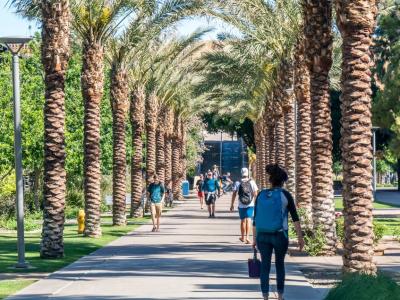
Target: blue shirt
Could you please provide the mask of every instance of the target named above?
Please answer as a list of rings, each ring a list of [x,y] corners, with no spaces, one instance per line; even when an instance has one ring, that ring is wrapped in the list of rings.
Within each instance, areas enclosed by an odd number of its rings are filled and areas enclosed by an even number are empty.
[[[202,187],[202,191],[206,192],[204,193],[210,192],[214,192],[220,188],[219,183],[220,182],[216,179],[209,179],[207,178],[204,182]]]
[[[156,203],[160,203],[164,194],[165,190],[163,185],[160,182],[159,184],[151,183],[148,188],[148,192],[150,193],[150,198],[151,202]]]

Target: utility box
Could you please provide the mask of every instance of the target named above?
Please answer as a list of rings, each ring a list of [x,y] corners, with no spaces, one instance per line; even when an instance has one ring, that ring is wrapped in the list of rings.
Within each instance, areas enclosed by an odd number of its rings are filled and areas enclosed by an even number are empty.
[[[184,197],[188,197],[190,192],[189,181],[186,180],[182,182],[182,193]]]

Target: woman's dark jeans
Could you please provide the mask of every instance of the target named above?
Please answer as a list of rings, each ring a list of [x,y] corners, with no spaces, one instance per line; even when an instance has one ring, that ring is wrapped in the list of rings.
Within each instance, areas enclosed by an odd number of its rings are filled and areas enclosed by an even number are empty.
[[[269,295],[269,278],[271,266],[271,261],[273,250],[275,254],[276,277],[277,281],[277,289],[278,293],[283,294],[284,290],[285,274],[285,269],[284,262],[285,258],[288,248],[288,237],[287,232],[282,231],[275,233],[264,233],[262,232],[257,234],[257,247],[261,255],[261,272],[260,277],[261,289],[264,296]]]

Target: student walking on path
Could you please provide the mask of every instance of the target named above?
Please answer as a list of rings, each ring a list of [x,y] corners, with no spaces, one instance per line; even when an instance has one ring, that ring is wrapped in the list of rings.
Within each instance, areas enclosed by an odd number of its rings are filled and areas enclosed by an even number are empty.
[[[213,173],[208,171],[206,180],[204,182],[202,189],[205,195],[205,201],[208,208],[209,216],[209,218],[215,218],[215,204],[217,197],[217,191],[219,197],[221,192],[220,189],[220,185],[218,179],[213,178]]]
[[[196,185],[196,189],[200,203],[201,207],[201,209],[203,209],[204,199],[204,193],[202,189],[203,187],[204,182],[204,178],[203,174],[200,174],[200,178],[197,180]]]
[[[254,211],[254,201],[256,198],[258,190],[256,183],[249,177],[249,170],[246,168],[242,168],[241,173],[242,178],[240,182],[236,182],[234,186],[233,191],[230,210],[234,212],[234,207],[236,196],[238,196],[238,207],[239,215],[241,222],[240,224],[241,236],[239,240],[249,245],[251,242],[249,238],[251,226],[251,222],[253,217]]]
[[[296,230],[300,251],[305,247],[298,215],[293,197],[289,192],[282,188],[284,184],[288,179],[286,171],[278,165],[268,165],[266,168],[272,188],[263,190],[257,195],[253,225],[253,247],[258,249],[261,255],[261,269],[260,282],[264,300],[268,300],[269,294],[269,278],[271,266],[271,259],[273,250],[275,254],[276,278],[277,282],[278,300],[284,300],[285,268],[285,258],[288,248],[288,214],[290,213],[292,219]]]
[[[150,198],[151,204],[151,212],[153,227],[152,232],[159,231],[160,227],[160,220],[163,208],[162,205],[164,199],[165,189],[163,185],[159,180],[157,175],[154,175],[153,180],[153,181],[149,186],[147,192],[147,196],[149,200]]]

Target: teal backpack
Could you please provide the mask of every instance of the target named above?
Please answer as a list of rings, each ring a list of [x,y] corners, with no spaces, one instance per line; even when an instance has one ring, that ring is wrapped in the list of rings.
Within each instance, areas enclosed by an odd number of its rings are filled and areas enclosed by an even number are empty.
[[[256,201],[257,211],[255,219],[256,229],[257,232],[262,232],[273,233],[284,230],[284,223],[287,218],[287,208],[284,207],[283,199],[284,195],[281,188],[277,188],[275,189],[265,189],[260,192],[258,196]]]

